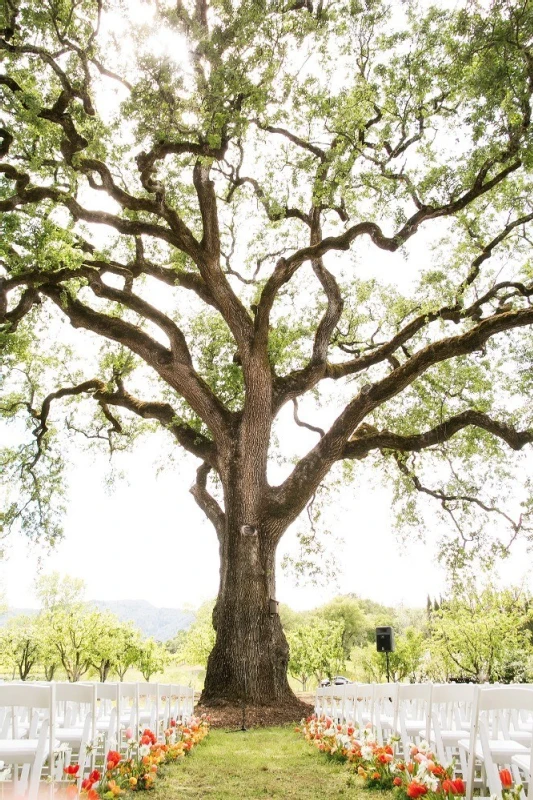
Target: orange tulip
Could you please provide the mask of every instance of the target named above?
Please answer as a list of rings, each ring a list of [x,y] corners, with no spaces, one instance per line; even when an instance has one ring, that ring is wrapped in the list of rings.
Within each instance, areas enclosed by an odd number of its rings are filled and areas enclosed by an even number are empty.
[[[499,773],[501,782],[504,788],[510,788],[513,783],[513,779],[511,774],[508,769],[501,769]]]

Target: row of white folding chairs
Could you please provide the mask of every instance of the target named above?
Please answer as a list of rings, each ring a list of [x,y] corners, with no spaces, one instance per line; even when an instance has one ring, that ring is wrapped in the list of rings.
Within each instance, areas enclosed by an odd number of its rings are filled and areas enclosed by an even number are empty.
[[[66,691],[63,685],[49,684],[5,683],[0,686],[0,707],[3,719],[0,734],[0,760],[11,767],[13,778],[13,788],[15,796],[26,796],[32,800],[37,796],[38,788],[46,766],[49,779],[59,779],[64,762],[61,756],[61,743],[70,753],[74,746],[77,750],[81,776],[86,767],[91,726],[91,714],[87,715],[82,727],[66,728],[57,724],[57,705],[73,699],[77,704],[92,708],[94,720],[95,700],[95,687],[80,685],[71,685]]]
[[[498,769],[504,766],[510,768],[517,782],[524,781],[530,786],[530,765],[533,731],[533,686],[526,684],[502,686],[486,685],[482,687],[470,684],[349,684],[344,686],[328,687],[318,689],[315,709],[318,714],[325,714],[339,721],[353,722],[360,727],[369,724],[373,726],[380,742],[393,735],[400,737],[403,754],[408,756],[410,745],[425,739],[432,743],[442,764],[449,764],[457,756],[459,771],[467,780],[468,794],[472,795],[476,763],[481,769],[480,783],[483,787],[488,786],[492,795],[502,796]]]
[[[175,684],[123,683],[99,683],[97,687],[98,710],[96,727],[98,732],[106,734],[110,741],[116,740],[116,745],[120,747],[130,737],[120,734],[129,730],[133,736],[139,728],[150,728],[158,738],[162,738],[165,730],[169,728],[171,721],[185,721],[192,715],[194,706],[194,692],[193,688]]]
[[[46,764],[49,778],[60,779],[64,765],[73,761],[79,765],[78,780],[80,785],[86,771],[103,762],[108,749],[126,749],[130,736],[137,737],[138,731],[149,727],[160,740],[172,721],[185,721],[193,714],[194,692],[192,688],[171,684],[35,683],[4,683],[0,687],[0,760],[13,766],[14,788],[18,794],[27,792],[29,797],[34,797]]]

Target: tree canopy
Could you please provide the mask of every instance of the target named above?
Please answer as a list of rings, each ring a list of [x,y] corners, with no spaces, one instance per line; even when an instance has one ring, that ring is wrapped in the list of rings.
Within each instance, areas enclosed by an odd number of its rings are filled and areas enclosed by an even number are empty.
[[[484,556],[507,552],[511,541],[530,532],[531,493],[528,479],[517,496],[518,452],[533,441],[530,394],[533,276],[530,259],[533,59],[533,8],[529,2],[468,0],[455,7],[380,0],[188,0],[122,4],[119,0],[3,0],[0,15],[2,117],[0,131],[0,338],[4,375],[1,413],[13,422],[13,442],[1,452],[2,472],[10,489],[2,523],[54,541],[60,530],[67,439],[124,448],[150,423],[199,460],[193,495],[217,531],[221,555],[221,589],[215,612],[217,640],[209,665],[206,695],[241,696],[247,662],[255,664],[252,696],[280,698],[288,653],[279,620],[269,614],[277,543],[337,465],[345,463],[347,474],[374,467],[392,480],[401,524],[421,530],[419,497],[432,499],[452,530],[445,552],[448,563],[460,564],[466,550]],[[284,407],[292,403],[294,424],[309,438],[284,436]]]

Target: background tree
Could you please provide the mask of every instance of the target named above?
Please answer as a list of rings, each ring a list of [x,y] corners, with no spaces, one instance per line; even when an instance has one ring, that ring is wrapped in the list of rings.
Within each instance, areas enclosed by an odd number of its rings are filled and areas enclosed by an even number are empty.
[[[152,675],[163,671],[168,661],[168,654],[166,650],[162,645],[151,638],[142,641],[139,646],[137,654],[136,665],[141,672],[145,680],[149,682]]]
[[[137,664],[141,642],[141,635],[132,625],[123,623],[116,632],[116,650],[114,654],[112,670],[118,676],[120,681],[123,681],[126,673],[129,669]]]
[[[38,626],[37,635],[39,640],[40,660],[40,666],[42,669],[45,680],[49,681],[53,681],[61,667],[61,661],[59,652],[55,644],[55,633],[50,624],[50,616],[42,613],[38,618]]]
[[[35,593],[39,601],[41,609],[52,614],[62,609],[71,609],[83,606],[86,588],[85,582],[81,579],[68,575],[61,575],[57,570],[47,574],[43,574],[38,577],[35,582]]]
[[[319,682],[326,677],[330,680],[344,668],[345,659],[343,648],[343,637],[344,627],[342,621],[329,622],[316,616],[305,623],[289,632],[288,637],[290,649],[289,671],[302,685],[302,690],[306,692],[308,681],[312,675]]]
[[[92,669],[94,659],[100,663],[100,659],[95,659],[95,654],[98,650],[98,644],[101,636],[106,636],[102,624],[102,616],[99,612],[74,607],[69,610],[61,609],[53,613],[43,612],[44,619],[49,628],[49,642],[59,655],[59,660],[69,682],[77,682]]]
[[[452,597],[441,602],[440,609],[431,614],[431,649],[433,656],[432,666],[437,679],[457,678],[474,682],[508,682],[524,680],[529,672],[532,653],[532,641],[528,623],[531,617],[525,608],[524,595],[513,590],[499,591],[489,584],[479,592],[471,581],[461,589],[457,589]]]
[[[4,448],[0,462],[9,493],[2,523],[54,541],[59,532],[67,436],[116,449],[134,440],[141,421],[150,421],[200,461],[192,494],[215,528],[221,555],[220,589],[214,615],[216,642],[207,667],[203,701],[239,700],[246,684],[249,700],[277,704],[292,697],[287,680],[288,648],[278,616],[269,614],[269,599],[275,597],[275,554],[281,538],[341,461],[347,473],[376,468],[393,482],[401,524],[420,530],[424,514],[417,498],[432,499],[453,532],[444,553],[457,566],[467,549],[480,556],[506,552],[511,541],[528,532],[531,500],[527,487],[515,503],[502,504],[517,473],[516,453],[533,440],[530,402],[533,275],[529,264],[531,209],[531,95],[533,91],[533,5],[506,0],[466,1],[453,10],[409,2],[399,6],[376,0],[321,2],[186,0],[148,3],[154,15],[143,29],[134,22],[135,8],[116,0],[8,1],[0,9],[3,117],[0,132],[0,211],[2,215],[0,313],[3,366],[8,375],[1,407],[20,437],[20,445]],[[418,240],[422,256],[403,293],[379,280],[382,273],[407,270],[400,258]],[[285,405],[290,404],[303,437],[278,436]],[[268,467],[279,457],[287,464],[277,486],[267,481]],[[324,411],[308,422],[317,399]],[[494,549],[486,540],[491,531],[500,536]]]
[[[8,621],[5,627],[0,630],[0,643],[1,657],[3,666],[12,672],[20,681],[26,681],[34,668],[40,660],[41,656],[38,621],[35,617],[31,617],[27,615],[20,615]]]
[[[117,671],[117,666],[120,662],[121,669],[129,658],[127,652],[130,645],[130,633],[133,637],[135,633],[129,625],[122,623],[117,616],[109,612],[98,612],[98,626],[99,630],[92,647],[91,658],[91,666],[98,674],[99,681],[105,682],[112,671]]]
[[[353,647],[366,639],[368,623],[367,619],[358,601],[348,596],[339,596],[323,606],[319,610],[320,617],[329,622],[338,622],[341,626],[342,648],[344,653],[345,659],[348,659]]]
[[[195,620],[185,634],[178,652],[178,656],[182,662],[191,665],[200,665],[205,667],[215,642],[215,633],[212,622],[212,618],[214,605],[214,601],[208,601],[199,608]]]

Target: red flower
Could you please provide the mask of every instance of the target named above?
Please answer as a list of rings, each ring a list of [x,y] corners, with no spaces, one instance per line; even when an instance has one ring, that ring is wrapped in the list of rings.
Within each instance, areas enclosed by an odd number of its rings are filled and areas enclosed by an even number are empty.
[[[63,770],[65,774],[74,776],[78,774],[79,769],[79,765],[70,765],[66,767]]]
[[[121,759],[121,756],[119,752],[110,750],[107,755],[107,770],[113,770],[117,766]]]
[[[454,794],[459,795],[465,795],[466,793],[466,787],[465,783],[462,778],[457,778],[452,782],[454,786],[454,790],[455,788]]]
[[[455,794],[455,788],[454,784],[451,779],[447,779],[442,782],[442,789],[444,793],[449,794]]]
[[[499,773],[501,782],[504,788],[510,788],[513,782],[512,775],[508,769],[501,769]]]
[[[88,792],[87,796],[87,800],[100,800],[100,797],[98,793],[95,789],[91,788]]]
[[[395,786],[399,786],[402,784],[402,780],[400,777],[396,776],[393,781],[393,785]]]
[[[91,789],[92,789],[93,783],[89,778],[82,780],[81,788],[87,791]]]
[[[101,777],[101,773],[97,770],[93,770],[90,774],[89,776],[89,780],[93,782],[93,783],[99,781]]]
[[[142,742],[144,744],[155,744],[157,740],[156,737],[153,732],[149,729],[145,729],[143,732],[142,737]],[[147,738],[147,741],[143,741],[145,738]]]
[[[406,792],[409,797],[415,800],[428,792],[427,787],[423,785],[416,782],[411,782],[407,787]]]
[[[175,719],[171,718],[170,723],[170,727],[176,727],[176,723]],[[310,721],[308,720],[307,720],[308,722]]]
[[[378,772],[374,772],[376,773],[373,773],[372,778],[374,780],[379,780],[380,778],[380,774]]]

